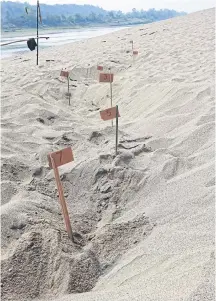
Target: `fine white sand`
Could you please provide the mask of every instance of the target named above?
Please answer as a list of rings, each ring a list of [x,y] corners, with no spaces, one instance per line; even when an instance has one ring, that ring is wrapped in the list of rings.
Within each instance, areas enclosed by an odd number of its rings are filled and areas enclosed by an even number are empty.
[[[182,17],[123,30],[104,36],[78,42],[73,44],[40,51],[40,67],[36,67],[36,52],[3,60],[1,69],[2,81],[2,149],[2,198],[1,214],[2,228],[2,277],[1,282],[2,300],[48,300],[117,301],[146,300],[162,301],[184,300],[191,301],[214,300],[214,129],[214,74],[215,70],[214,51],[214,8]],[[47,153],[66,147],[72,146],[75,161],[59,168],[75,237],[75,244],[67,238],[59,204],[53,173],[48,167]],[[119,104],[119,153],[115,158],[115,130],[110,121],[105,122],[100,119],[100,110],[110,107],[109,84],[98,82],[97,64],[103,65],[106,72],[110,66],[114,74],[113,93],[113,105]],[[71,106],[68,105],[67,82],[59,76],[61,68],[67,68],[70,72]],[[132,61],[130,40],[134,40],[134,49],[139,51],[139,55]]]

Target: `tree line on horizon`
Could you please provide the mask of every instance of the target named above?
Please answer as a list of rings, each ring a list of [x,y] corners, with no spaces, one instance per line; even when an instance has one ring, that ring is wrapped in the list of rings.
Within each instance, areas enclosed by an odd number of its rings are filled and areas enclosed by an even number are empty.
[[[61,4],[63,5],[51,5],[41,4],[42,24],[43,28],[54,27],[68,27],[94,25],[116,25],[137,24],[141,23],[144,24],[167,19],[187,14],[183,12],[178,12],[174,10],[164,9],[159,10],[151,9],[147,11],[134,9],[130,12],[124,13],[121,11],[107,11],[99,7],[91,5]],[[1,4],[1,25],[3,30],[21,28],[35,28],[36,24],[36,6],[25,3],[7,1],[3,1]]]

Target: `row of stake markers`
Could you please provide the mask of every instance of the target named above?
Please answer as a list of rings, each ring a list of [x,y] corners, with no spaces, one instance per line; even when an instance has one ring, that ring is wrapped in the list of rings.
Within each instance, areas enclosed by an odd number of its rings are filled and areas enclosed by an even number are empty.
[[[67,147],[67,148],[54,152],[48,154],[49,167],[54,170],[54,174],[58,191],[60,204],[62,209],[63,216],[67,233],[69,238],[73,241],[73,234],[70,220],[66,203],[65,199],[62,185],[59,174],[58,167],[74,161],[73,153],[71,147]],[[113,125],[113,119],[116,119],[116,134],[115,153],[117,156],[118,138],[118,119],[120,116],[117,104],[114,108],[112,105],[113,99],[112,88],[112,84],[114,79],[114,75],[111,71],[111,68],[109,68],[109,73],[100,73],[103,69],[103,66],[98,65],[97,70],[99,71],[99,82],[104,83],[110,83],[110,93],[111,107],[100,112],[101,119],[105,121],[110,120],[112,121],[112,127]],[[71,95],[69,89],[69,79],[70,81],[69,71],[61,70],[60,76],[67,78],[68,89],[69,103],[70,106],[70,97]],[[133,47],[133,41],[129,41],[132,45],[132,50],[133,62],[134,60],[134,56],[138,55],[138,51],[135,51]]]

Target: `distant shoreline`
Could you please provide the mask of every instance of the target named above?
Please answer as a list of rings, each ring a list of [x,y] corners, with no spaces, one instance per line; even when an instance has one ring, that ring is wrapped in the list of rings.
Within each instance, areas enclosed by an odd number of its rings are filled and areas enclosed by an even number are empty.
[[[65,32],[69,32],[71,30],[99,29],[108,28],[120,28],[133,27],[133,25],[128,25],[122,26],[124,25],[119,26],[115,25],[117,26],[89,26],[81,27],[83,26],[71,27],[59,27],[39,28],[39,35],[43,35],[48,34],[52,35],[53,34],[60,34]],[[31,35],[31,34],[35,35],[36,33],[36,28],[21,28],[23,29],[19,29],[12,31],[1,31],[2,37],[2,38],[22,36]]]
[[[63,30],[80,29],[93,28],[116,27],[130,27],[143,24],[148,24],[144,22],[136,22],[134,23],[130,23],[112,24],[114,23],[106,24],[91,24],[72,26],[66,26],[48,27],[40,27],[39,30],[41,32],[49,32],[53,30],[57,31],[59,30]],[[30,32],[34,32],[36,29],[36,27],[31,27],[26,28],[17,28],[11,29],[13,28],[7,29],[2,28],[1,30],[1,34],[5,34],[10,33],[8,34],[15,33]]]

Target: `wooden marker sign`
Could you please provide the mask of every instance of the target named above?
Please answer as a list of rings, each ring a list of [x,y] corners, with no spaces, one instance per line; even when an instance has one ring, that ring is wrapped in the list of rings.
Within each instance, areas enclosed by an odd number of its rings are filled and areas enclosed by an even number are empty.
[[[138,51],[135,51],[134,49],[133,54],[134,55],[138,55]]]
[[[110,73],[100,73],[99,78],[99,82],[105,82],[112,83],[113,81],[114,75]]]
[[[116,118],[116,107],[111,107],[113,108],[109,108],[105,110],[101,111],[100,112],[101,119],[105,121],[108,120],[110,120]],[[119,111],[118,113],[118,117],[120,117]]]
[[[52,168],[53,168],[50,156],[51,154],[52,156],[55,161],[56,168],[60,166],[71,162],[75,160],[74,159],[71,147],[69,147],[62,150],[54,152],[48,155],[49,167]]]
[[[61,70],[60,76],[68,78],[69,76],[69,72],[67,71]]]
[[[99,71],[103,71],[103,66],[97,66],[97,70]]]
[[[118,108],[118,105],[115,106],[117,107],[112,107],[105,110],[101,111],[100,112],[101,119],[105,121],[107,120],[111,120],[116,119],[116,139],[115,152],[117,157],[118,140],[118,119],[120,116]]]
[[[60,76],[65,77],[67,78],[68,86],[68,93],[67,94],[69,98],[69,106],[70,104],[70,97],[71,95],[69,89],[69,72],[64,70],[61,70]]]
[[[63,189],[60,178],[58,168],[60,166],[68,163],[74,160],[72,150],[69,146],[68,148],[48,154],[48,157],[49,165],[54,171],[55,178],[57,187],[58,188],[59,198],[62,210],[66,228],[68,235],[71,240],[73,240],[73,235],[70,221],[66,203],[64,196]]]

